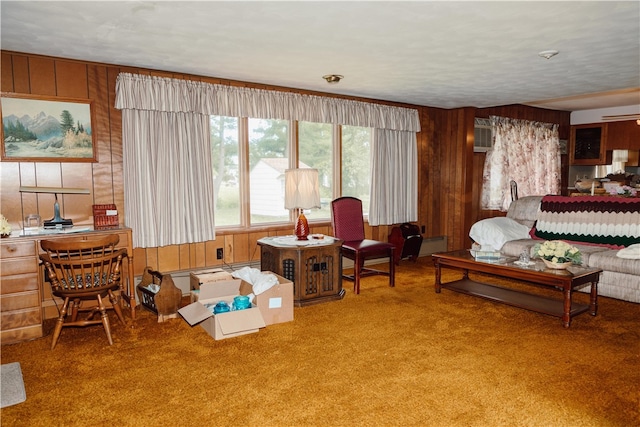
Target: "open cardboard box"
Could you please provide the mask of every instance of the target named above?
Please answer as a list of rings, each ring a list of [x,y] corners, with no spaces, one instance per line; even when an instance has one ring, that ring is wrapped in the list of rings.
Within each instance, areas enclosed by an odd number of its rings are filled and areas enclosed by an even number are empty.
[[[199,324],[210,335],[216,340],[220,340],[257,332],[266,325],[259,308],[253,305],[247,309],[216,314],[204,305],[211,304],[215,305],[220,301],[225,301],[231,305],[234,297],[239,295],[241,279],[231,280],[200,284],[199,300],[177,310],[191,326]]]
[[[234,279],[232,274],[219,268],[211,269],[192,272],[190,274],[190,289],[192,293],[192,296],[198,294],[201,285],[205,283],[212,283],[220,281],[226,281]],[[196,298],[192,298],[192,303],[198,299]]]
[[[288,322],[294,320],[294,314],[293,301],[294,297],[293,284],[290,280],[269,271],[265,271],[264,274],[272,274],[278,278],[278,284],[270,288],[264,292],[255,296],[254,302],[260,310],[266,325]],[[243,280],[240,287],[240,295],[247,295],[253,292],[253,286]]]

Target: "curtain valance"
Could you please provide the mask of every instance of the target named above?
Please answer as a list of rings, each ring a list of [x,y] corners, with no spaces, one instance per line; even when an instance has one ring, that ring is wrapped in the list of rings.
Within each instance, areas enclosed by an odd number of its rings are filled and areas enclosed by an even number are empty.
[[[119,73],[116,85],[116,108],[142,110],[172,112],[182,112],[239,117],[294,120],[416,132],[420,131],[419,113],[416,109],[397,107],[345,99],[250,88],[228,86],[195,81],[126,73]]]

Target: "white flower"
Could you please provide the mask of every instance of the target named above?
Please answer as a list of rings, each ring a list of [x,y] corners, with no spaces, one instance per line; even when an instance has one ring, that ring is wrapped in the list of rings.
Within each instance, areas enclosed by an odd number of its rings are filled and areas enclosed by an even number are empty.
[[[10,234],[11,232],[11,227],[4,215],[0,214],[0,234],[4,235],[6,234]]]
[[[577,264],[581,264],[581,253],[576,247],[572,246],[566,242],[558,240],[554,241],[546,241],[543,243],[539,243],[534,247],[534,251],[539,257],[555,263],[563,263],[571,261]]]
[[[617,186],[610,189],[609,193],[613,195],[618,195],[630,197],[635,197],[637,194],[637,190],[634,188],[627,185],[623,185],[621,186]]]

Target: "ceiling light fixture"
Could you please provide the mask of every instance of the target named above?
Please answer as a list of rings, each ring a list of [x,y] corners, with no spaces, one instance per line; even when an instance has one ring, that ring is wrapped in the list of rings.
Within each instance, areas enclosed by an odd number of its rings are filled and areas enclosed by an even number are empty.
[[[341,81],[340,80],[344,78],[344,76],[335,74],[331,74],[327,75],[324,75],[322,78],[326,80],[328,84],[336,84]]]
[[[538,53],[539,56],[545,58],[545,59],[549,59],[558,54],[559,52],[556,50],[546,50]]]

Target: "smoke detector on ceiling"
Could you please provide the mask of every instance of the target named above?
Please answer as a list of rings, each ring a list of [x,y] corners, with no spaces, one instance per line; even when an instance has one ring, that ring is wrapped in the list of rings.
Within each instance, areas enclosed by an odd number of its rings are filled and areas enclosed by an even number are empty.
[[[545,58],[545,59],[549,59],[551,58],[559,53],[559,51],[555,50],[546,50],[538,53],[539,56]]]

